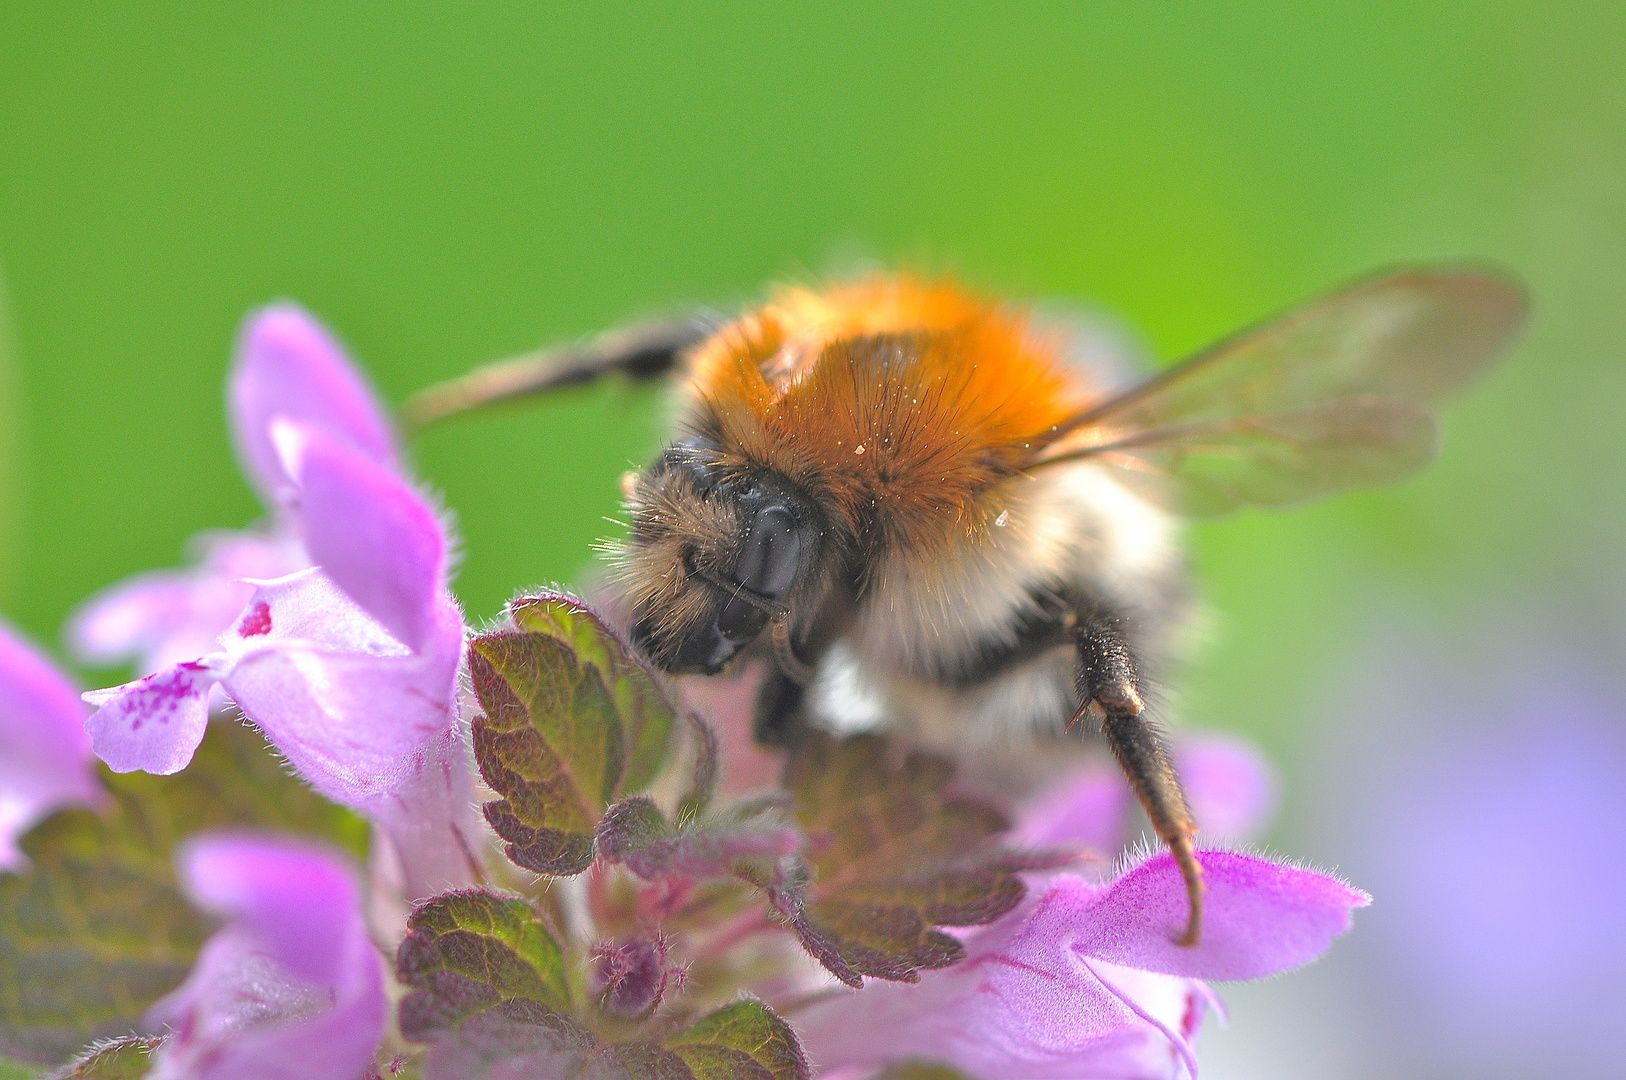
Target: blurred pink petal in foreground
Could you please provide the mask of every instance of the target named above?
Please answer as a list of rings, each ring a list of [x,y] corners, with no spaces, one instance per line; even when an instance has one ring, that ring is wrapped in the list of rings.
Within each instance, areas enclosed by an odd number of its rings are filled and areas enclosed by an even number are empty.
[[[474,800],[455,693],[464,635],[461,614],[446,589],[447,543],[434,509],[397,473],[325,431],[278,419],[274,423],[287,474],[295,484],[290,504],[318,567],[257,584],[248,607],[221,640],[220,650],[117,688],[86,695],[99,709],[88,723],[97,754],[116,771],[175,772],[188,764],[204,732],[210,687],[218,683],[308,782],[327,797],[368,814],[384,829],[402,863],[409,899],[470,882],[477,835],[469,808]]]
[[[280,577],[312,565],[295,522],[282,512],[281,502],[292,486],[273,445],[270,425],[275,417],[320,428],[387,468],[396,469],[399,456],[386,412],[343,350],[321,324],[294,304],[279,304],[251,314],[241,330],[226,392],[232,439],[245,474],[273,515],[264,527],[240,531],[216,530],[192,538],[198,564],[185,569],[148,572],[129,578],[88,599],[70,618],[66,634],[75,654],[88,663],[111,665],[134,660],[142,673],[150,673],[215,650],[217,638],[231,626],[253,596],[251,581]]]
[[[195,839],[182,849],[178,864],[184,888],[196,905],[227,924],[206,943],[185,983],[150,1009],[148,1022],[174,1032],[157,1052],[149,1080],[358,1080],[366,1071],[383,1036],[387,1008],[380,957],[368,937],[356,884],[337,858],[322,850],[285,840],[216,834]]]
[[[15,844],[19,836],[53,810],[65,804],[98,802],[103,795],[92,770],[93,757],[83,721],[88,712],[72,684],[46,658],[0,621],[0,871],[19,869],[25,860]]]

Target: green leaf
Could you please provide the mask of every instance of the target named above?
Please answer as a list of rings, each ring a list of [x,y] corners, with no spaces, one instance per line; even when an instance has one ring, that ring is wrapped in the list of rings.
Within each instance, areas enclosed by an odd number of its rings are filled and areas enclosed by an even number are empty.
[[[164,1040],[160,1037],[128,1036],[93,1048],[60,1071],[52,1074],[50,1080],[139,1080],[147,1074],[152,1065],[152,1054]]]
[[[963,1074],[949,1066],[926,1062],[911,1061],[892,1065],[872,1080],[969,1080]]]
[[[792,1029],[760,1002],[740,1002],[711,1013],[664,1041],[600,1042],[585,1024],[571,1016],[563,954],[537,911],[525,900],[483,892],[459,892],[436,897],[414,913],[397,958],[397,977],[412,989],[399,1006],[400,1031],[408,1040],[431,1043],[422,1071],[427,1080],[483,1080],[488,1077],[532,1075],[585,1080],[616,1077],[626,1080],[806,1080],[810,1074]]]
[[[954,767],[946,759],[917,752],[895,762],[884,738],[863,735],[841,740],[815,731],[798,740],[787,763],[784,785],[793,795],[795,816],[808,836],[808,861],[787,860],[770,869],[759,867],[752,879],[767,890],[771,901],[817,959],[848,985],[862,986],[862,975],[914,983],[920,970],[949,966],[964,957],[961,943],[936,927],[978,925],[992,921],[1015,906],[1025,893],[1017,871],[1056,864],[1052,856],[1031,856],[1005,849],[997,840],[1008,824],[998,812],[971,799],[947,794]]]
[[[453,1031],[472,1017],[519,1002],[549,1013],[568,1014],[570,998],[562,951],[534,908],[524,899],[480,891],[441,894],[416,910],[409,919],[408,933],[397,951],[397,976],[412,989],[400,1006],[401,1033],[412,1041],[431,1041],[437,1034]]]
[[[612,805],[598,825],[597,842],[599,852],[606,861],[622,864],[646,880],[676,878],[697,881],[734,874],[741,860],[776,860],[796,852],[802,845],[801,831],[786,823],[774,808],[752,808],[675,827],[668,822],[652,800],[639,795]]]
[[[674,723],[674,712],[656,682],[604,622],[581,601],[563,593],[544,593],[510,602],[509,613],[516,626],[528,631],[553,635],[572,647],[580,662],[597,667],[615,702],[624,725],[627,750],[625,771],[620,790],[636,793],[650,784],[667,760]]]
[[[0,875],[0,1051],[28,1060],[57,1063],[94,1040],[130,1032],[151,1004],[182,982],[210,927],[182,897],[172,864],[174,848],[185,836],[209,829],[258,827],[303,833],[364,851],[366,825],[351,813],[327,802],[284,773],[257,733],[236,723],[212,723],[192,765],[172,777],[103,774],[111,799],[100,813],[75,808],[54,814],[23,837],[20,844],[32,863],[25,873]]]
[[[732,1080],[749,1077],[764,1080],[807,1080],[810,1071],[792,1029],[765,1005],[755,1001],[742,1001],[715,1011],[667,1040],[667,1045],[689,1068],[697,1080]]]
[[[552,595],[513,602],[509,609],[514,628],[480,635],[471,642],[469,661],[474,688],[485,713],[473,721],[474,750],[484,779],[502,798],[485,804],[486,818],[505,841],[508,858],[528,869],[557,876],[579,873],[593,861],[595,828],[605,808],[624,792],[641,787],[665,760],[674,714],[656,686],[601,623],[577,601]]]

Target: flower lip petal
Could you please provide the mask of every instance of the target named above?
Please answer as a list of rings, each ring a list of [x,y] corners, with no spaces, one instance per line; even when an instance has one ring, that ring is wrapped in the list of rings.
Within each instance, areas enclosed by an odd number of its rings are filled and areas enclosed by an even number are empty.
[[[231,659],[220,653],[194,661],[187,661],[118,687],[85,693],[84,700],[97,708],[85,723],[95,753],[115,772],[143,771],[165,776],[185,769],[203,738],[208,718],[210,690],[223,678]]]
[[[1061,873],[997,922],[964,933],[967,959],[948,968],[924,972],[918,984],[881,983],[813,1005],[797,1019],[804,1046],[825,1065],[873,1069],[906,1059],[942,1060],[972,1076],[1040,1078],[1091,1077],[1177,1078],[1202,1016],[1204,1002],[1195,981],[1142,971],[1079,955],[1071,947],[1079,927],[1099,891],[1081,878]]]
[[[279,418],[272,421],[272,434],[284,464],[299,486],[298,508],[309,556],[341,589],[407,647],[417,651],[432,628],[445,583],[448,544],[435,510],[401,477],[348,444],[318,429]]]
[[[295,304],[281,302],[250,314],[240,331],[235,360],[228,380],[227,401],[234,441],[243,470],[270,506],[290,480],[271,441],[271,421],[278,414],[326,430],[382,465],[394,468],[399,456],[391,426],[370,387],[355,368],[343,349],[314,317]]]
[[[15,847],[15,838],[55,807],[66,803],[99,801],[102,792],[91,771],[91,741],[84,724],[87,711],[76,690],[58,670],[5,624],[0,622],[0,869],[17,866],[22,857]]]
[[[1079,932],[1072,946],[1080,955],[1155,972],[1208,980],[1251,979],[1273,974],[1307,963],[1325,951],[1351,924],[1351,912],[1370,903],[1370,896],[1326,874],[1236,852],[1204,850],[1197,852],[1207,887],[1202,939],[1196,947],[1181,947],[1174,941],[1187,916],[1185,886],[1171,855],[1161,852],[1120,876],[1096,895],[1079,918]]]

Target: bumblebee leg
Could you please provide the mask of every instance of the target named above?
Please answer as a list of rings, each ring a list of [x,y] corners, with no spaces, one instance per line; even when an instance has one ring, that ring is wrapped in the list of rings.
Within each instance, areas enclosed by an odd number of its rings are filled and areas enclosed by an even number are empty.
[[[453,415],[618,374],[640,382],[665,376],[676,364],[684,351],[709,336],[718,325],[714,319],[694,317],[641,324],[602,336],[586,344],[547,349],[483,366],[459,378],[429,387],[413,396],[402,410],[408,435],[416,434],[432,424]]]
[[[1189,920],[1185,931],[1176,943],[1192,947],[1199,941],[1203,908],[1202,870],[1194,854],[1193,838],[1196,826],[1156,725],[1147,715],[1140,692],[1137,665],[1118,616],[1087,607],[1078,612],[1074,632],[1079,657],[1075,682],[1081,703],[1073,722],[1086,715],[1100,722],[1101,731],[1146,812],[1159,838],[1168,846],[1183,874],[1189,901]]]

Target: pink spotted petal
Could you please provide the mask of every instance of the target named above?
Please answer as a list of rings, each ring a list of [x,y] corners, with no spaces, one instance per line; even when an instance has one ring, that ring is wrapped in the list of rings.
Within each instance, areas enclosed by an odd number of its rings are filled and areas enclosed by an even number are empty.
[[[471,881],[471,857],[480,836],[470,811],[474,800],[462,729],[456,708],[456,679],[463,641],[462,617],[449,598],[442,596],[422,652],[408,651],[316,568],[261,585],[250,605],[224,642],[239,659],[224,684],[233,699],[304,778],[326,797],[368,815],[381,825],[398,851],[409,896],[415,899]]]
[[[228,380],[227,401],[234,442],[242,467],[269,506],[275,506],[290,482],[271,438],[271,420],[280,416],[327,431],[387,468],[395,468],[399,455],[386,413],[342,348],[319,322],[295,304],[278,304],[251,313],[240,332],[235,360]]]
[[[1254,838],[1267,827],[1275,804],[1275,778],[1270,764],[1256,748],[1240,740],[1218,735],[1206,735],[1183,739],[1174,749],[1175,765],[1203,837],[1240,841]]]
[[[1201,942],[1194,948],[1184,948],[1173,943],[1188,920],[1184,883],[1169,853],[1161,851],[1097,892],[1079,911],[1073,948],[1083,956],[1156,972],[1207,980],[1251,979],[1286,971],[1316,958],[1350,927],[1352,911],[1371,902],[1369,896],[1326,874],[1235,852],[1211,850],[1198,852],[1207,887]]]
[[[207,724],[210,692],[230,662],[221,654],[182,663],[121,686],[87,693],[82,698],[97,709],[85,723],[95,752],[114,772],[144,771],[165,776],[180,771],[189,763],[202,740]]]
[[[298,516],[303,525],[306,548],[314,562],[363,609],[410,649],[418,649],[431,629],[445,584],[447,548],[445,536],[434,509],[401,477],[340,440],[312,427],[279,420],[273,422],[274,437],[288,472],[298,485]]]
[[[972,1076],[983,1078],[1095,1078],[1117,1080],[1178,1077],[1189,1073],[1192,1047],[1208,999],[1202,986],[1190,980],[1140,971],[1080,956],[1071,946],[1095,889],[1077,877],[1062,875],[994,925],[964,935],[967,961],[947,969],[925,972],[917,985],[878,982],[798,1014],[798,1031],[810,1057],[824,1067],[879,1067],[909,1058],[945,1062]]]
[[[88,711],[70,682],[43,656],[5,624],[0,621],[0,870],[18,869],[24,860],[15,842],[24,831],[62,804],[99,802],[102,792],[91,769],[91,741],[83,724]]]
[[[176,1033],[156,1054],[151,1080],[358,1080],[371,1062],[383,1035],[387,1009],[380,957],[368,938],[356,885],[338,859],[324,850],[285,840],[217,834],[194,839],[178,858],[183,884],[196,905],[227,923],[207,942],[186,982],[152,1008],[147,1021]]]

